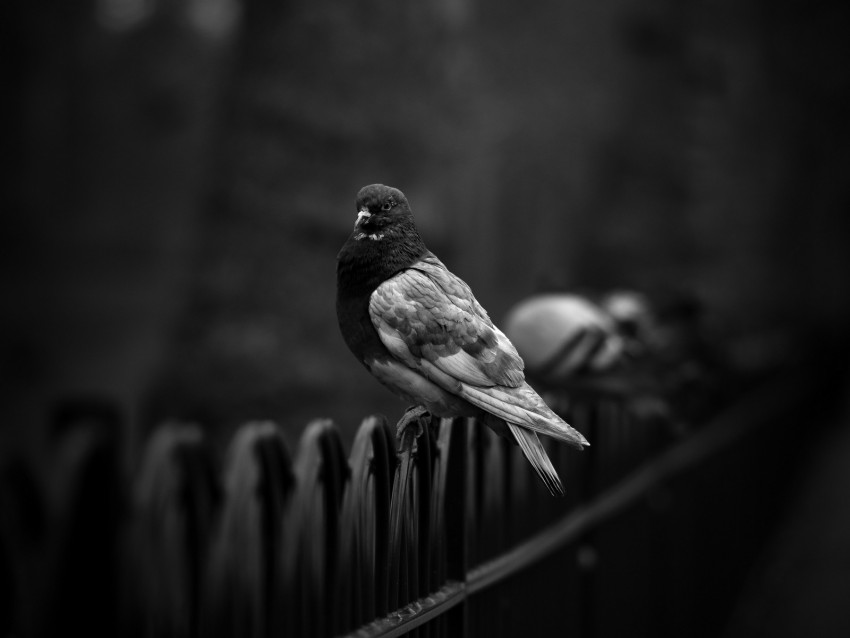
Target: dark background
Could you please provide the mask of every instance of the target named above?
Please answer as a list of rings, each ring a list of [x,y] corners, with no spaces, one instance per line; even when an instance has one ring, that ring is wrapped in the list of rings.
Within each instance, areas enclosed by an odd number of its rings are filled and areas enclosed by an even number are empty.
[[[5,59],[11,63],[3,95],[13,108],[4,121],[7,187],[3,190],[0,444],[4,455],[22,453],[38,461],[46,424],[58,404],[80,396],[115,400],[125,418],[129,460],[150,425],[166,418],[195,419],[221,438],[247,418],[273,418],[293,441],[310,418],[331,416],[349,437],[365,413],[381,411],[396,419],[404,408],[357,365],[338,335],[334,310],[335,256],[354,223],[354,195],[365,183],[384,182],[405,190],[428,246],[471,286],[497,323],[516,300],[542,288],[685,290],[704,302],[706,324],[739,358],[780,356],[790,347],[820,348],[825,358],[842,355],[850,307],[846,290],[850,148],[850,51],[845,2],[617,0],[369,2],[240,0],[14,0],[2,4]]]

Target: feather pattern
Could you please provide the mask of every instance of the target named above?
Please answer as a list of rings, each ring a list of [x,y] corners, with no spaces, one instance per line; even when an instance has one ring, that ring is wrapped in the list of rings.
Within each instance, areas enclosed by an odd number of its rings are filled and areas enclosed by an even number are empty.
[[[394,355],[416,368],[419,359],[424,359],[459,381],[479,386],[497,386],[519,387],[524,383],[523,363],[513,346],[499,329],[495,327],[466,284],[447,270],[437,258],[430,254],[409,268],[397,274],[380,285],[371,295],[369,306],[370,318],[382,341]]]
[[[351,236],[339,252],[337,266],[337,314],[343,339],[356,356],[379,381],[400,396],[440,417],[474,416],[497,433],[514,440],[552,494],[563,494],[563,487],[539,439],[540,432],[579,447],[588,444],[584,437],[557,416],[525,381],[523,361],[508,338],[495,326],[466,283],[453,274],[426,248],[414,224],[408,202],[400,190],[375,183],[360,190],[357,199],[357,219]]]
[[[512,424],[551,436],[580,448],[588,444],[584,437],[555,414],[524,380],[523,363],[513,346],[489,318],[464,282],[447,270],[435,256],[428,256],[379,285],[370,297],[369,314],[380,339],[391,355],[446,391],[461,397],[478,408]]]

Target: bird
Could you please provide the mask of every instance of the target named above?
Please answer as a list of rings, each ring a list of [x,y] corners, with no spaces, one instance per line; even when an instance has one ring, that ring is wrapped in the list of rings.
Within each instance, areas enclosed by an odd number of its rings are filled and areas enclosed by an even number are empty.
[[[504,333],[496,327],[467,284],[452,272],[427,248],[416,227],[410,205],[401,190],[381,184],[362,187],[356,197],[356,218],[353,229],[337,256],[336,312],[340,331],[348,348],[377,380],[411,405],[398,424],[399,434],[407,427],[427,423],[427,415],[443,418],[472,417],[517,445],[552,495],[564,496],[564,487],[538,436],[547,435],[581,450],[590,444],[583,435],[558,416],[525,380],[523,361]]]
[[[546,293],[531,296],[517,303],[508,313],[505,320],[505,331],[523,359],[529,376],[549,385],[561,385],[570,380],[605,373],[622,365],[625,356],[626,341],[619,332],[616,320],[588,297],[572,293]]]

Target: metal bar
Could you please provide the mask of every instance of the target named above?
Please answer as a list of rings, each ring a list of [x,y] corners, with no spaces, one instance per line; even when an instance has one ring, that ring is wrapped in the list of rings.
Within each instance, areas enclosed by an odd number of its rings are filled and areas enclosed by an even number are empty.
[[[346,635],[349,638],[393,638],[403,635],[443,614],[463,601],[467,595],[465,583],[450,581],[435,592],[425,597],[419,599],[402,608],[351,633]]]

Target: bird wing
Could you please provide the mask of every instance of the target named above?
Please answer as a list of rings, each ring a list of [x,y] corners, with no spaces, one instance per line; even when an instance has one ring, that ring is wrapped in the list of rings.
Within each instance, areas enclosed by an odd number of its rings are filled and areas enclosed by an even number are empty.
[[[518,387],[524,383],[523,362],[506,336],[493,325],[486,312],[477,302],[467,284],[447,270],[436,257],[430,256],[382,283],[371,295],[369,307],[370,318],[381,340],[393,355],[414,369],[422,370],[422,364],[452,378],[451,387],[444,389],[458,394],[457,382],[483,388],[497,386]]]
[[[507,422],[555,437],[580,448],[588,442],[556,415],[524,380],[523,363],[510,341],[492,322],[464,282],[446,269],[436,257],[430,255],[381,284],[370,296],[369,315],[381,341],[393,357],[420,373],[446,391]]]

